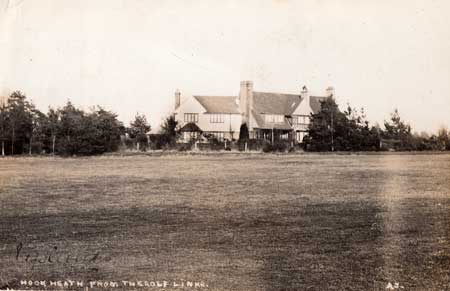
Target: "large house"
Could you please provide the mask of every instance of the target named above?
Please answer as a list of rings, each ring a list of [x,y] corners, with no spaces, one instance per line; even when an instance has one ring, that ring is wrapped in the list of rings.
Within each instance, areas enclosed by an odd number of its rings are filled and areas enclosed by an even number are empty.
[[[250,138],[256,138],[273,139],[275,131],[277,138],[290,139],[300,143],[307,133],[311,113],[316,113],[321,109],[320,101],[334,94],[334,89],[330,86],[326,91],[326,96],[310,96],[308,90],[305,85],[299,94],[273,93],[254,91],[252,81],[241,81],[239,96],[181,96],[179,89],[175,93],[175,107],[174,114],[183,134],[180,139],[181,142],[187,142],[201,137],[215,137],[219,140],[238,140],[241,125],[246,122],[249,132]]]

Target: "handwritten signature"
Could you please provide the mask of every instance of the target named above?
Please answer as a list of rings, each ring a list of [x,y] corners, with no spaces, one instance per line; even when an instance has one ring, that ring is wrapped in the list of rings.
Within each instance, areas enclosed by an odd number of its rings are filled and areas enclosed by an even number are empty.
[[[64,252],[60,250],[57,246],[52,246],[39,250],[30,249],[25,246],[22,242],[19,242],[16,247],[15,257],[16,261],[20,261],[30,265],[32,269],[38,265],[43,264],[63,264],[73,266],[79,264],[88,265],[92,265],[101,261],[105,262],[110,260],[110,258],[101,254],[102,253],[97,251],[93,252]]]

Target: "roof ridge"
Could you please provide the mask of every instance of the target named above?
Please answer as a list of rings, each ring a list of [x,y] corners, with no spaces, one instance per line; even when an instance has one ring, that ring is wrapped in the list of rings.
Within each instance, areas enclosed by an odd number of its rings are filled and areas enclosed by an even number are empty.
[[[239,96],[225,95],[191,95],[194,97],[229,97],[236,98]]]
[[[255,91],[254,91],[253,92],[253,93],[257,93],[270,94],[285,95],[289,95],[300,96],[300,94],[288,93],[272,92]]]

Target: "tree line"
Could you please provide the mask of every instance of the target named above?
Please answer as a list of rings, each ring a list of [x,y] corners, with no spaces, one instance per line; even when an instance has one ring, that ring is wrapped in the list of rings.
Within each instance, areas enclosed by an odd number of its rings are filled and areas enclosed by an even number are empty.
[[[139,147],[140,142],[144,150],[147,143],[147,138],[146,134],[151,128],[144,115],[137,114],[134,121],[127,127],[118,119],[116,114],[99,106],[92,107],[87,111],[78,108],[69,101],[62,108],[54,108],[50,107],[46,113],[40,112],[32,102],[28,101],[26,95],[19,91],[14,91],[5,102],[0,103],[0,129],[1,155],[34,154],[50,154],[67,156],[78,155],[93,155],[117,151],[122,144],[127,143],[133,147]]]
[[[446,128],[441,128],[437,135],[430,135],[426,133],[418,134],[412,132],[412,127],[401,118],[397,109],[391,114],[390,119],[384,122],[384,129],[377,125],[371,125],[367,119],[364,109],[357,110],[348,105],[347,110],[341,111],[334,98],[331,97],[321,102],[321,111],[315,114],[311,114],[311,118],[309,126],[309,134],[305,138],[304,143],[307,149],[311,151],[380,151],[384,150],[407,151],[440,150],[450,150],[450,134]]]
[[[33,103],[27,100],[26,96],[21,91],[14,91],[7,100],[0,105],[0,129],[1,155],[30,154],[39,154],[46,153],[64,155],[85,155],[98,154],[117,150],[120,143],[120,137],[125,129],[123,125],[117,118],[116,114],[97,106],[92,108],[87,112],[75,106],[69,101],[61,108],[49,108],[46,114],[37,109]]]

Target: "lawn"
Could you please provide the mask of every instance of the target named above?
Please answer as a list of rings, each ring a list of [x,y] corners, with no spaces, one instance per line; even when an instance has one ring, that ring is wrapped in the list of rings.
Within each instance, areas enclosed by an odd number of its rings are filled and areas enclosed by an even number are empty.
[[[450,290],[450,155],[230,155],[217,156],[190,155],[153,157],[146,156],[77,158],[30,158],[0,159],[0,286],[27,289],[63,289],[47,285],[52,281],[99,282],[117,282],[120,287],[103,287],[96,285],[89,289],[140,290],[386,290],[388,284],[403,290]],[[42,281],[48,286],[21,286],[20,280]],[[123,280],[148,285],[131,287]],[[197,287],[185,286],[197,281]],[[76,286],[64,289],[84,290]],[[161,287],[165,280],[169,286]]]

